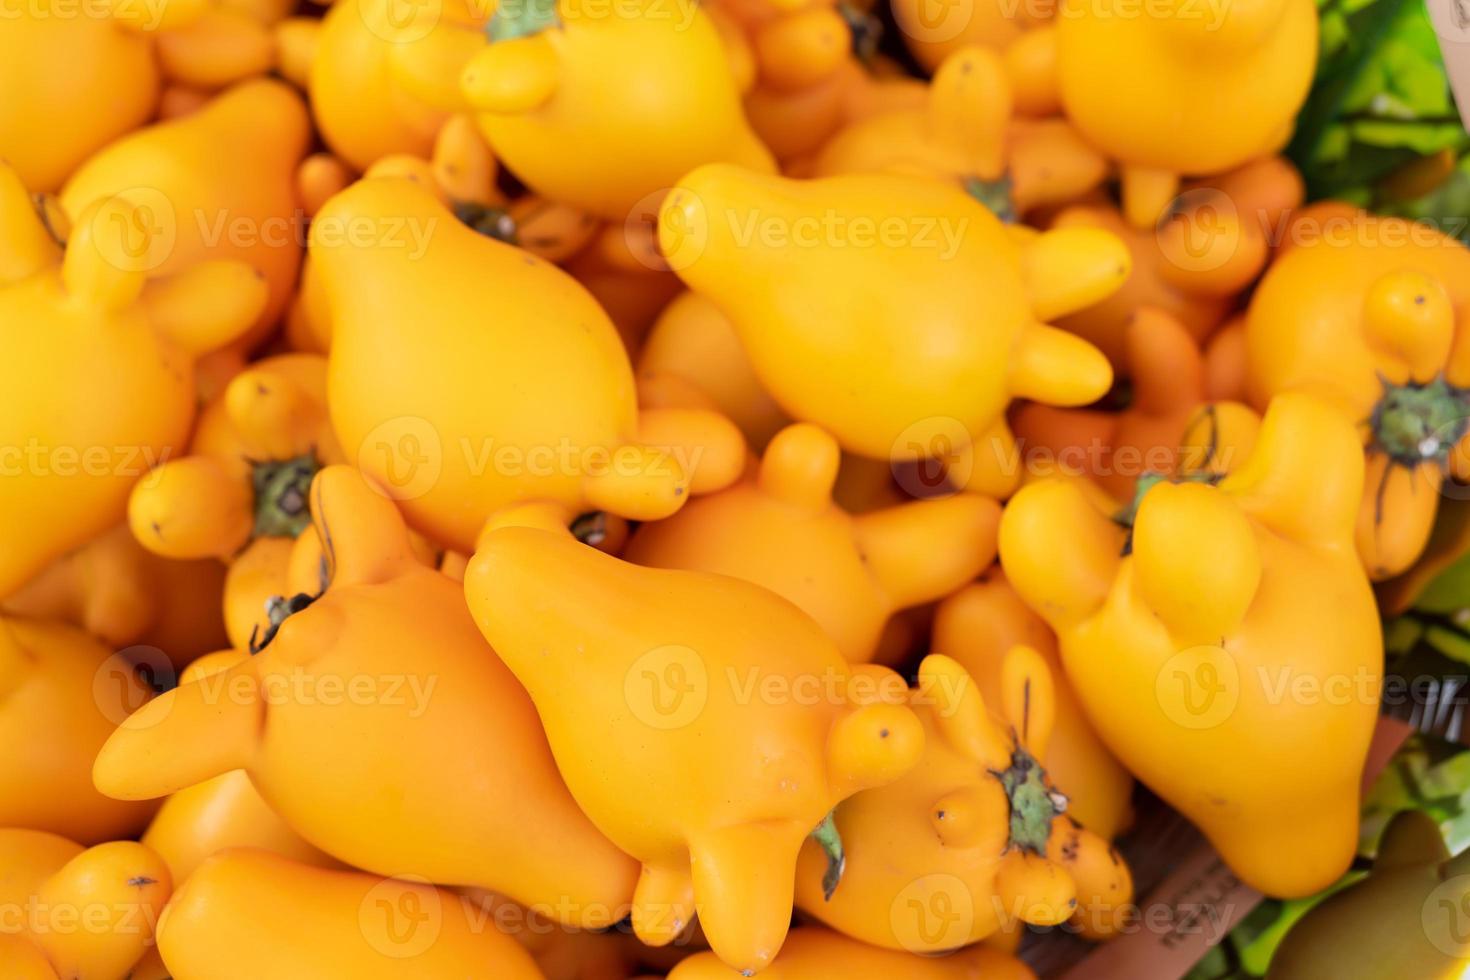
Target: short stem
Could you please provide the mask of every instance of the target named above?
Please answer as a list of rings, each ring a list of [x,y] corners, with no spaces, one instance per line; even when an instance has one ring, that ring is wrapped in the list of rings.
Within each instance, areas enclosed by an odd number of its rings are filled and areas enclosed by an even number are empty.
[[[840,883],[845,869],[845,855],[840,835],[836,827],[834,812],[829,812],[809,836],[819,844],[827,858],[827,865],[822,881],[824,899],[829,901]]]
[[[1012,182],[1008,174],[994,180],[986,180],[976,177],[965,178],[964,188],[969,195],[981,203],[1003,222],[1013,224],[1017,220],[1012,193]]]
[[[282,596],[272,596],[266,601],[267,628],[258,635],[253,627],[249,645],[249,652],[253,655],[264,649],[275,637],[283,623],[291,616],[309,607],[319,596],[299,593],[289,598]]]

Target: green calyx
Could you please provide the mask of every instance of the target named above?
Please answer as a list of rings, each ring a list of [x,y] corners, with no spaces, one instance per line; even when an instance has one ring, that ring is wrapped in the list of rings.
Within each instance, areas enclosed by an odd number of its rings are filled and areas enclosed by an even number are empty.
[[[320,466],[314,454],[308,453],[291,459],[258,462],[253,465],[252,477],[255,505],[253,533],[255,537],[296,537],[311,523],[308,503],[310,485]]]
[[[1411,467],[1427,462],[1445,463],[1451,450],[1467,430],[1467,419],[1470,415],[1470,393],[1452,386],[1440,376],[1425,384],[1396,384],[1382,378],[1383,393],[1374,409],[1370,422],[1373,444],[1395,462]]]
[[[835,824],[834,812],[828,813],[821,823],[808,835],[819,844],[827,858],[827,866],[822,879],[824,899],[829,901],[840,883],[845,869],[845,854],[840,835]]]
[[[1009,225],[1017,221],[1012,195],[1012,182],[1008,174],[994,180],[983,180],[977,177],[966,178],[963,185],[966,192],[992,212],[998,218]]]
[[[1114,515],[1113,520],[1124,528],[1132,529],[1135,523],[1143,500],[1149,491],[1161,483],[1203,483],[1212,484],[1218,482],[1222,474],[1206,471],[1195,471],[1171,474],[1149,471],[1140,475],[1136,480],[1134,494],[1128,504]]]
[[[515,219],[503,208],[470,202],[459,202],[454,207],[454,213],[461,222],[480,234],[511,245],[519,245],[518,228]]]
[[[1155,486],[1169,480],[1168,474],[1152,472],[1146,472],[1137,478],[1133,497],[1126,506],[1114,516],[1114,521],[1126,528],[1132,528],[1135,521],[1144,496]]]
[[[555,0],[502,0],[486,27],[486,35],[491,42],[511,40],[534,35],[559,25]]]
[[[275,637],[283,623],[291,616],[309,607],[319,596],[299,593],[291,597],[273,596],[266,601],[267,625],[265,631],[259,631],[258,625],[253,628],[249,643],[249,652],[253,655],[264,649]]]
[[[995,774],[1002,784],[1010,804],[1010,815],[1008,847],[1018,847],[1036,854],[1044,853],[1051,834],[1052,820],[1066,811],[1068,801],[1066,796],[1052,787],[1043,767],[1024,747],[1018,745],[1013,749],[1010,768]]]

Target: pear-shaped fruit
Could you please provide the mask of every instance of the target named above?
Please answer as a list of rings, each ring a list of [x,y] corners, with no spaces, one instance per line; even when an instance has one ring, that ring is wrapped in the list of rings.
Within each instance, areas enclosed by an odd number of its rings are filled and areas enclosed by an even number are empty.
[[[150,270],[161,276],[180,272],[202,260],[239,260],[263,275],[270,294],[245,340],[260,341],[281,316],[291,296],[304,248],[304,221],[295,192],[295,171],[309,148],[310,128],[305,103],[290,87],[278,81],[262,79],[245,82],[211,100],[197,112],[137,130],[92,156],[67,182],[60,195],[61,204],[74,219],[95,200],[120,194],[137,203],[142,221],[152,224],[162,240],[149,258],[159,260]]]
[[[770,172],[774,160],[747,124],[726,51],[712,19],[696,5],[649,0],[628,0],[616,8],[594,12],[573,0],[532,0],[502,7],[488,27],[491,41],[464,66],[461,87],[497,157],[538,193],[618,223],[632,219],[635,206],[667,190],[687,171],[706,163],[727,162]]]
[[[633,888],[636,867],[587,821],[562,782],[529,698],[474,629],[457,582],[417,562],[394,504],[349,467],[336,466],[321,470],[312,486],[312,510],[330,580],[324,594],[281,599],[274,634],[256,638],[257,653],[222,673],[203,676],[162,696],[156,709],[136,712],[117,730],[96,759],[96,785],[119,799],[161,796],[237,768],[246,770],[268,804],[307,841],[349,864],[381,874],[408,874],[432,881],[488,887],[567,922],[604,926],[616,921]]]
[[[580,544],[565,529],[506,525],[489,528],[465,573],[465,591],[476,621],[535,700],[558,763],[579,803],[611,838],[644,864],[633,905],[633,927],[643,942],[661,946],[677,938],[698,910],[702,930],[721,959],[737,969],[759,971],[775,958],[789,926],[796,858],[803,841],[840,800],[864,788],[890,781],[916,762],[924,740],[900,677],[883,667],[849,666],[819,626],[789,602],[757,586],[717,574],[637,567]]]
[[[438,540],[469,553],[487,517],[508,505],[540,500],[566,508],[567,516],[598,509],[634,519],[657,519],[679,509],[691,491],[715,490],[735,480],[744,461],[743,441],[735,427],[713,412],[638,409],[632,370],[616,330],[587,290],[555,265],[469,229],[421,184],[402,177],[369,177],[331,198],[312,222],[312,270],[325,289],[333,321],[328,397],[333,424],[346,456],[398,499],[411,524]]]
[[[18,172],[23,183],[39,192],[55,192],[78,165],[102,146],[145,123],[153,113],[159,97],[161,81],[151,37],[113,17],[106,6],[83,9],[64,0],[39,0],[8,9],[0,35],[0,89],[11,94],[0,103],[0,157]]]
[[[1128,275],[1129,256],[1117,238],[1096,230],[1054,232],[1028,237],[1012,234],[985,208],[957,187],[929,179],[891,175],[845,176],[800,182],[715,164],[685,176],[664,203],[658,228],[662,250],[683,281],[718,304],[732,319],[758,376],[779,404],[796,420],[814,422],[831,432],[845,449],[880,460],[947,459],[956,481],[996,495],[1011,491],[1020,477],[1002,415],[1012,398],[1024,397],[1055,404],[1086,404],[1106,392],[1112,377],[1108,362],[1091,346],[1043,321],[1097,301],[1117,288]]]
[[[166,246],[149,205],[128,195],[100,200],[78,216],[63,252],[55,237],[54,215],[37,209],[14,171],[0,164],[0,322],[4,322],[0,441],[4,479],[0,481],[0,596],[11,593],[56,558],[121,522],[131,486],[160,460],[182,452],[195,411],[194,358],[238,337],[255,321],[267,298],[263,280],[243,263],[224,261],[192,264],[169,276],[148,281],[147,273]]]
[[[1347,868],[1357,847],[1360,776],[1377,716],[1382,675],[1382,637],[1372,590],[1357,558],[1352,537],[1364,468],[1355,429],[1325,402],[1298,393],[1274,399],[1249,454],[1234,453],[1228,475],[1206,471],[1141,485],[1134,507],[1102,513],[1080,479],[1052,478],[1029,484],[1009,503],[1000,525],[1000,558],[1011,584],[1056,630],[1065,669],[1100,736],[1130,771],[1198,825],[1240,880],[1272,896],[1299,897],[1325,888]]]

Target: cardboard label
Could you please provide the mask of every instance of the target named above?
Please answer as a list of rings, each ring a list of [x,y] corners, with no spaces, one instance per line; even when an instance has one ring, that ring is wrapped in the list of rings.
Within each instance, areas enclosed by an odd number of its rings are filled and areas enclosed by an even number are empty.
[[[1429,15],[1437,36],[1448,76],[1463,123],[1470,129],[1470,0],[1427,0]]]

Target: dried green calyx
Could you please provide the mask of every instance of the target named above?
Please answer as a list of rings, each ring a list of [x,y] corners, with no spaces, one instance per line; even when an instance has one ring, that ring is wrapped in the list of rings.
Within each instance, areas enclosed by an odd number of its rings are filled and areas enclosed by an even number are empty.
[[[1053,820],[1065,812],[1068,804],[1067,797],[1054,788],[1040,762],[1023,747],[1018,745],[1013,749],[1010,768],[993,774],[1001,781],[1010,805],[1008,848],[1019,848],[1037,854],[1044,854],[1051,834]]]
[[[1381,378],[1383,393],[1373,411],[1370,423],[1373,445],[1395,462],[1411,467],[1427,462],[1445,463],[1453,446],[1465,435],[1470,414],[1470,393],[1450,385],[1441,375],[1424,384],[1397,384]]]
[[[454,205],[454,213],[461,222],[478,233],[507,244],[519,245],[519,229],[513,216],[504,208],[472,202],[459,202]]]
[[[531,36],[559,25],[555,0],[501,0],[495,12],[485,29],[486,35],[491,42],[504,41]]]
[[[314,454],[309,453],[287,460],[273,460],[253,463],[252,482],[254,494],[254,515],[253,536],[258,537],[296,537],[311,523],[308,503],[310,486],[320,466]]]
[[[982,204],[1004,223],[1013,224],[1017,219],[1012,192],[1013,188],[1009,174],[994,180],[986,180],[976,177],[967,178],[964,182],[964,189],[973,198]]]

